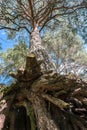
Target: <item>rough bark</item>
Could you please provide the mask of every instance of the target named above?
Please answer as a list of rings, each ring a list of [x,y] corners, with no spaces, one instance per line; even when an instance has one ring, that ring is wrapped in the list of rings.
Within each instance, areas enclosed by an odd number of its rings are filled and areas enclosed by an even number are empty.
[[[9,75],[13,77],[17,80],[16,84],[13,84],[9,87],[2,89],[1,88],[0,97],[0,130],[87,130],[87,83],[84,82],[80,79],[73,75],[60,76],[52,70],[54,68],[53,67],[49,59],[48,53],[47,53],[45,49],[42,45],[41,43],[41,39],[39,33],[37,26],[33,31],[31,35],[31,42],[29,55],[26,58],[26,65],[24,69],[25,70],[18,70],[16,74],[12,73]]]
[[[38,29],[36,26],[35,29],[34,29],[31,34],[30,47],[30,53],[33,52],[36,56],[37,60],[38,60],[42,61],[41,68],[42,71],[46,71],[52,69],[54,68],[52,67],[54,67],[48,54],[48,53],[43,45],[42,46],[40,34]]]
[[[77,78],[73,75],[60,76],[52,71],[49,71],[49,73],[41,74],[40,64],[38,62],[34,54],[31,54],[27,57],[26,62],[26,66],[24,72],[20,71],[20,75],[19,77],[19,73],[14,76],[18,80],[16,84],[14,84],[9,87],[2,89],[1,88],[0,97],[0,130],[87,130],[87,83],[83,82],[82,80]],[[38,73],[33,73],[33,67],[35,71],[36,69]],[[36,63],[34,65],[36,66],[32,66],[32,62]]]
[[[32,104],[35,112],[37,124],[37,128],[40,130],[59,130],[59,129],[56,125],[54,121],[52,119],[49,114],[49,112],[47,112],[45,101],[44,102],[43,98],[40,97],[40,94],[39,96],[34,93],[32,95],[33,99],[32,97]]]

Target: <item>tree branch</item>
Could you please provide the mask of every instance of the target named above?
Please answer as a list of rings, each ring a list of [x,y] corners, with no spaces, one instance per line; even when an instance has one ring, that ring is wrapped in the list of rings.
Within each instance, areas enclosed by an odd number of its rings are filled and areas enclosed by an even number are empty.
[[[13,28],[4,26],[0,26],[0,30],[6,29],[7,30],[18,31],[23,28],[30,34],[32,33],[27,29],[27,27],[23,26],[22,27],[20,26],[17,27],[19,28]]]
[[[22,16],[25,15],[25,17],[28,21],[29,19],[28,18],[32,19],[31,15],[30,10],[26,8],[22,2],[19,2],[19,0],[17,0],[19,7],[18,9],[17,7],[17,11],[18,11],[20,15],[23,11],[23,15],[20,16],[24,17]],[[20,14],[20,9],[22,12]]]
[[[0,16],[1,22],[6,21],[8,23],[10,22],[7,20],[10,20],[13,24],[18,26],[17,31],[19,27],[20,28],[25,28],[28,32],[29,34],[30,32],[26,26],[26,24],[24,27],[24,23],[22,26],[20,25],[19,24],[22,24],[21,23],[22,20],[25,23],[23,20],[25,20],[33,26],[33,29],[38,23],[38,26],[42,26],[40,30],[41,31],[48,23],[50,21],[55,18],[60,16],[72,14],[73,13],[77,10],[82,8],[86,8],[87,6],[87,2],[84,1],[77,5],[73,4],[75,5],[70,6],[66,5],[65,7],[65,4],[67,4],[65,0],[52,0],[42,1],[42,2],[39,8],[38,7],[36,12],[35,7],[35,3],[37,7],[37,2],[39,5],[40,0],[37,1],[31,0],[26,1],[29,3],[28,5],[24,2],[21,0],[15,0],[17,1],[17,5],[13,5],[13,9],[12,7],[11,4],[15,2],[11,1],[10,5],[7,6],[6,5],[6,4],[7,3],[1,2],[1,6],[0,4],[1,7],[3,4],[4,3],[4,7],[5,5],[6,7],[5,11],[2,15],[1,13]],[[21,22],[18,24],[16,22],[19,21],[20,21]],[[8,10],[9,9],[12,11],[8,12]],[[15,29],[13,28],[13,30],[17,30]],[[3,27],[2,25],[1,30]],[[58,12],[55,11],[60,11]],[[10,27],[5,27],[8,28]]]
[[[32,20],[31,20],[34,28],[34,17],[33,4],[33,0],[28,0],[29,6],[30,6],[31,16]]]
[[[20,29],[24,28],[30,35],[31,33],[26,26],[23,25],[23,26],[19,23],[18,25],[14,20],[10,19],[10,20],[13,24],[17,25],[19,29]]]
[[[1,25],[0,30],[5,29],[9,30],[18,31],[21,29],[19,28],[12,28],[10,27],[2,26]]]
[[[42,26],[40,30],[41,31],[46,25],[49,21],[59,16],[70,15],[70,14],[73,14],[77,10],[79,9],[85,8],[85,6],[83,6],[83,4],[80,5],[72,6],[72,7],[65,7],[66,6],[58,7],[58,8],[53,8],[51,12],[49,12],[49,15],[50,13],[53,13],[54,10],[66,9],[64,13],[57,13],[57,14],[55,14],[53,16],[51,15],[51,17],[48,17],[47,19],[44,18],[43,21],[40,21],[43,22],[42,24]],[[82,6],[81,6],[82,5]],[[76,7],[77,7],[77,8]],[[68,12],[67,12],[68,11]],[[45,20],[45,21],[44,20]],[[43,21],[44,21],[44,22]]]
[[[42,94],[42,97],[53,104],[60,108],[62,111],[64,108],[68,108],[69,106],[69,104],[60,99],[53,97],[50,95],[46,94]]]

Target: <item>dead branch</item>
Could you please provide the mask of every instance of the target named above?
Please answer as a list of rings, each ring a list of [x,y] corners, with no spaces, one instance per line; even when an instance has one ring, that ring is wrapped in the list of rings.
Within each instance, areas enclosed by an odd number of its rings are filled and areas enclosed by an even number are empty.
[[[52,95],[42,94],[42,97],[53,104],[60,108],[61,110],[65,108],[68,108],[69,106],[69,104],[60,99],[50,96]]]

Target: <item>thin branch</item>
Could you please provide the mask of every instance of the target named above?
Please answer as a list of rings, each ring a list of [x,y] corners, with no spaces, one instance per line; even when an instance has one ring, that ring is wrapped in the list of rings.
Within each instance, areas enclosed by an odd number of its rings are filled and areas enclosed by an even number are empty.
[[[20,25],[20,23],[18,25],[15,20],[18,19],[19,17],[23,17],[24,20],[24,17],[22,16],[22,14],[19,15],[18,13],[16,16],[11,15],[9,12],[6,13],[6,15],[8,15],[8,17],[7,17],[8,21],[12,22],[12,23],[18,27],[17,29],[14,29],[14,28],[9,28],[9,27],[6,27],[6,29],[15,30],[16,31],[17,30],[18,31],[20,29],[24,28],[29,34],[32,33],[28,30],[28,28],[25,26],[24,25],[22,26]],[[6,18],[2,20],[6,20]],[[3,29],[3,27],[0,28]],[[12,18],[9,18],[12,17]],[[11,16],[9,17],[9,16]]]
[[[10,27],[2,26],[1,25],[0,30],[5,29],[9,30],[18,31],[21,29],[19,28],[12,28]]]
[[[59,16],[69,15],[74,13],[76,10],[81,9],[86,7],[80,7],[78,8],[71,10],[73,11],[67,12],[66,12],[58,14],[53,15],[50,19],[50,20],[55,18]]]
[[[8,27],[4,26],[0,26],[0,30],[6,29],[7,30],[18,31],[23,28],[30,34],[31,34],[31,33],[26,26],[19,26],[16,28]]]
[[[35,17],[37,21],[38,17],[42,15],[42,12],[44,12],[44,13],[48,11],[48,4],[45,7],[44,5],[39,8],[40,10],[39,9]],[[46,10],[44,11],[44,10]],[[41,8],[41,9],[40,8]]]
[[[67,12],[56,14],[52,16],[47,18],[43,24],[42,22],[42,26],[40,30],[40,31],[44,28],[49,21],[59,16],[69,15],[74,13],[76,10],[81,9],[86,7],[82,6],[83,7],[80,6],[77,8],[73,9],[73,7],[71,7],[72,11],[69,12]],[[68,10],[69,11],[70,7],[69,9],[68,6],[66,12]],[[75,5],[75,7],[76,7],[76,6]],[[61,9],[61,8],[60,7],[60,9]]]
[[[26,30],[30,35],[30,32],[26,26],[21,26],[20,22],[18,25],[14,20],[10,19],[9,19],[12,23],[18,26],[18,28],[22,29],[22,28],[26,29]]]
[[[25,7],[24,4],[21,3],[21,7],[23,11],[27,18],[28,16],[31,20],[32,19],[31,15],[30,10]]]
[[[34,18],[33,6],[33,1],[32,0],[28,0],[28,2],[30,6],[31,14],[32,18]]]
[[[42,30],[50,20],[51,19],[47,18],[44,23],[43,23],[41,28],[40,29],[40,33]]]

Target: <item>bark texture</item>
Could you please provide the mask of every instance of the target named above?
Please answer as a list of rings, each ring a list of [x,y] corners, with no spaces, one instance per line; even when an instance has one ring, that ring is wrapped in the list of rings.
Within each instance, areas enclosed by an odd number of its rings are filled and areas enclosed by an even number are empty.
[[[26,66],[24,72],[20,71],[20,76],[19,74],[19,70],[17,74],[12,74],[12,76],[16,78],[17,82],[9,87],[3,88],[5,89],[2,88],[0,92],[0,130],[87,130],[87,83],[83,82],[81,79],[77,78],[73,75],[60,76],[58,74],[51,71],[44,74],[41,74],[40,64],[38,63],[34,54],[30,54],[27,58],[26,62]],[[34,69],[37,70],[34,76],[32,65],[32,60],[35,64]]]
[[[54,69],[52,68],[54,67],[48,54],[48,53],[43,45],[42,46],[40,34],[38,28],[37,27],[32,31],[31,35],[30,46],[30,53],[34,53],[36,56],[37,60],[42,62],[41,66],[41,70],[44,71],[46,71],[50,69]]]
[[[31,96],[36,98],[33,98],[32,103],[35,113],[36,116],[37,126],[39,130],[59,130],[55,123],[51,118],[49,114],[49,112],[47,112],[45,101],[44,102],[43,98],[41,98],[40,94],[39,96],[34,93],[34,94]]]

